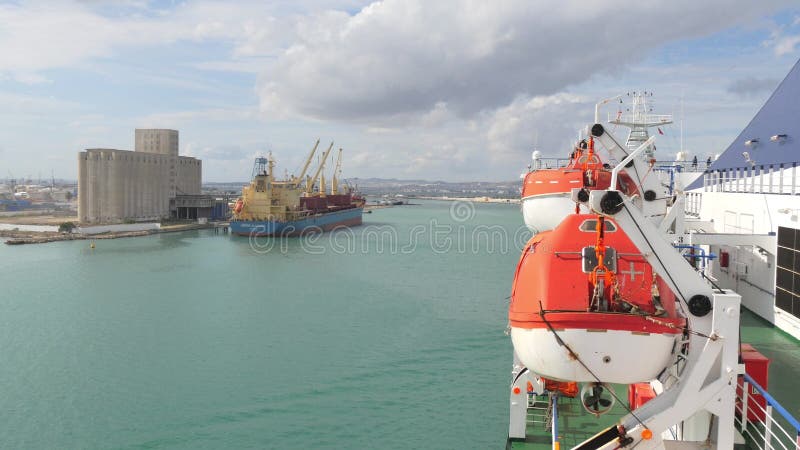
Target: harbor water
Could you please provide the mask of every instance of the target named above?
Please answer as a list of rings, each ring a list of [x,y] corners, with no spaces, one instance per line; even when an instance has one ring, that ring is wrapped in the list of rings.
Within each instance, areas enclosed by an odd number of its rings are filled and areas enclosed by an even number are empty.
[[[422,202],[418,205],[380,209],[364,216],[364,226],[310,240],[267,241],[216,234],[210,230],[111,240],[66,242],[20,246],[0,245],[0,340],[4,360],[0,366],[0,448],[431,448],[496,448],[505,442],[511,345],[504,333],[510,284],[525,233],[517,205]]]
[[[382,209],[364,215],[364,226],[307,239],[251,239],[218,234],[208,230],[99,241],[91,250],[89,240],[0,247],[0,341],[3,359],[0,369],[0,448],[65,448],[180,449],[215,448],[334,449],[475,449],[502,448],[507,434],[511,343],[505,334],[509,291],[520,249],[528,236],[517,205],[432,202]],[[800,392],[793,388],[800,366],[797,342],[745,312],[741,336],[772,359],[769,390],[796,416],[800,411]]]

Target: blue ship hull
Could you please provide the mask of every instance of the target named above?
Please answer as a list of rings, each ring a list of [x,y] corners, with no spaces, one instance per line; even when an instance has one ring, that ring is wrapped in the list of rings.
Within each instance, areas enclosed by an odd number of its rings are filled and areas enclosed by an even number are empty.
[[[342,226],[356,226],[362,223],[363,206],[349,209],[314,215],[300,220],[284,222],[272,221],[231,221],[230,225],[232,233],[239,235],[250,236],[296,236],[305,233],[327,231]]]

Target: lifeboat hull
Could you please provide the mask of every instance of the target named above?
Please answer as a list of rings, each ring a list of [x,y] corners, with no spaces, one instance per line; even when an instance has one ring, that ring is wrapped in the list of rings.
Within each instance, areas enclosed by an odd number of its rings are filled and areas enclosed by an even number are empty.
[[[524,365],[541,376],[564,381],[593,382],[599,379],[604,382],[626,384],[649,381],[655,379],[663,369],[671,364],[674,358],[677,335],[665,333],[645,333],[622,330],[607,330],[580,328],[556,330],[558,337],[578,355],[581,361],[571,358],[566,348],[560,344],[549,328],[526,328],[512,327],[511,336],[515,351]],[[590,368],[592,373],[586,370],[581,362]]]
[[[522,199],[522,209],[524,221],[527,228],[534,234],[553,229],[562,221],[564,217],[575,212],[575,203],[570,199],[571,193],[569,192],[534,195],[529,196]]]
[[[652,380],[675,359],[676,339],[683,334],[685,319],[676,311],[676,298],[654,272],[645,257],[611,218],[604,219],[602,241],[607,259],[603,269],[614,276],[598,278],[599,286],[592,281],[591,272],[598,264],[594,246],[598,243],[598,216],[591,214],[569,214],[553,230],[540,232],[529,241],[522,253],[514,280],[509,308],[512,341],[516,352],[525,366],[544,377],[566,381],[589,382],[634,383]],[[572,349],[580,360],[574,358],[563,344]]]

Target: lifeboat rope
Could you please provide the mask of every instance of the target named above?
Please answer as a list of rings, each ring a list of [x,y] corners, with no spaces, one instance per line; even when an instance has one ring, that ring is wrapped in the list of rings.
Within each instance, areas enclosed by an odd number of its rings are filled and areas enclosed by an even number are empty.
[[[539,302],[540,308],[539,315],[550,331],[554,336],[558,344],[564,347],[568,352],[570,357],[575,359],[598,383],[603,384],[599,377],[589,368],[571,348],[558,334],[550,322],[545,317],[545,313],[541,301]],[[620,405],[624,407],[633,418],[644,428],[649,428],[634,414],[633,410],[620,399],[613,390],[608,389],[608,391],[617,401]]]
[[[588,142],[586,155],[582,167],[582,171],[584,175],[584,187],[594,186],[597,181],[597,167],[600,162],[599,158],[595,155],[594,148],[594,140],[590,135]]]
[[[589,280],[594,287],[593,297],[590,303],[590,307],[600,300],[603,296],[603,291],[606,285],[612,287],[612,298],[609,298],[609,304],[607,309],[611,311],[612,301],[617,296],[613,295],[619,293],[619,288],[617,279],[615,274],[607,268],[604,261],[606,248],[604,243],[605,217],[598,214],[596,229],[597,238],[595,248],[595,255],[598,261],[597,265],[592,271],[589,276]],[[602,272],[602,276],[605,282],[605,286],[599,283],[600,272]]]
[[[645,241],[653,256],[657,259],[659,263],[662,267],[666,268],[666,266],[661,259],[658,254],[655,252],[653,247],[649,240],[639,225],[639,224],[634,221],[634,224],[637,228],[640,234]],[[667,275],[675,288],[677,296],[678,302],[683,304],[682,307],[684,306],[688,309],[688,303],[686,299],[684,294],[679,289],[678,285],[672,277],[672,274],[667,270]],[[623,207],[629,214],[628,205],[623,202]]]
[[[671,273],[667,270],[667,276],[669,277],[676,289],[676,298],[680,306],[685,305],[688,309],[688,304],[683,293],[679,291],[678,285],[672,277]],[[671,324],[670,325],[662,324],[667,326],[681,329],[688,333],[714,340],[718,338],[716,335],[708,335],[692,330],[687,327],[677,327]],[[650,249],[654,257],[658,260],[662,267],[667,267],[661,260],[657,253],[653,251],[653,248],[647,237],[636,222],[634,222],[640,233]],[[654,322],[659,319],[649,317],[645,318]],[[623,207],[628,211],[628,205],[623,203]]]
[[[664,326],[669,328],[683,331],[697,336],[704,337],[713,341],[718,340],[719,336],[715,334],[709,335],[692,330],[685,326],[678,326],[674,324],[660,320],[650,315],[645,315],[647,316],[643,316],[646,320],[650,321],[658,325]]]

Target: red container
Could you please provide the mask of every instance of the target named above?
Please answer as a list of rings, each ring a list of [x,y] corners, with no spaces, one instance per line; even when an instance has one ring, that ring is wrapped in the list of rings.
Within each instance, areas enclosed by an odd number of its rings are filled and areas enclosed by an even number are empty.
[[[326,197],[329,204],[336,206],[345,206],[351,203],[351,194],[341,194],[333,195],[331,194]]]
[[[744,353],[745,352],[757,352],[757,350],[750,344],[746,343],[742,343],[740,346],[740,352]]]
[[[629,405],[631,409],[637,409],[656,396],[656,394],[649,383],[638,383],[629,385],[628,394]]]
[[[301,197],[300,202],[302,206],[309,210],[316,211],[323,210],[327,208],[327,201],[325,197]]]
[[[745,370],[748,375],[766,391],[768,388],[768,371],[770,360],[759,352],[749,344],[741,344],[741,353],[745,366]],[[766,400],[753,386],[749,386],[748,405],[748,420],[755,421],[762,421],[766,418],[763,410],[766,406]],[[737,396],[742,398],[742,379],[737,390]]]

